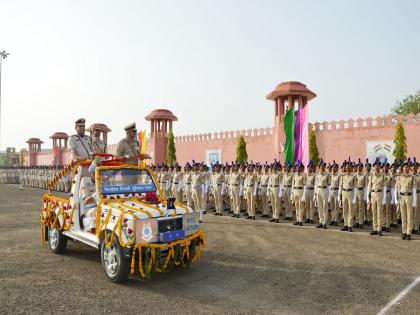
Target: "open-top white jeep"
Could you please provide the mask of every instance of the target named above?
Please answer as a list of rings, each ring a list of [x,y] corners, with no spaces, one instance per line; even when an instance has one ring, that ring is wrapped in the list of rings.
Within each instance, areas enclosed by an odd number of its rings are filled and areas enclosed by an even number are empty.
[[[138,270],[141,277],[148,278],[156,272],[169,271],[175,266],[187,266],[201,256],[201,250],[205,243],[204,232],[200,229],[199,214],[175,199],[163,199],[159,186],[151,169],[139,166],[131,166],[115,161],[105,161],[96,169],[93,177],[89,170],[92,161],[75,162],[68,166],[49,183],[51,189],[62,177],[72,172],[73,176],[71,191],[68,200],[46,193],[43,197],[41,211],[42,237],[43,241],[48,241],[53,252],[60,254],[64,252],[69,239],[81,242],[100,250],[102,264],[106,275],[112,282],[121,282],[126,280],[131,270],[131,274]],[[94,207],[90,206],[90,217],[86,217],[86,206],[82,193],[82,188],[91,185],[95,188]]]

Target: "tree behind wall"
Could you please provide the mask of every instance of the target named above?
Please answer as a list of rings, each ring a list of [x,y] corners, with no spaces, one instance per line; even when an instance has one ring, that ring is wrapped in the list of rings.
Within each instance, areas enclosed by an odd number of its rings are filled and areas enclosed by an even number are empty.
[[[395,147],[393,153],[393,155],[396,160],[400,160],[404,161],[406,159],[407,149],[406,139],[404,131],[404,127],[400,121],[396,124],[395,128],[395,132],[394,141]]]
[[[320,159],[319,156],[319,152],[317,147],[315,131],[312,129],[310,129],[309,138],[309,146],[310,160],[314,162],[316,166],[317,165],[318,165]]]
[[[396,105],[392,108],[392,113],[395,114],[405,115],[410,114],[416,114],[420,113],[420,90],[413,95],[410,95],[403,99],[402,101],[398,101]]]
[[[243,164],[247,161],[248,157],[247,151],[246,148],[246,143],[244,138],[243,135],[240,135],[240,136],[238,139],[236,151],[236,159],[238,162],[238,163],[242,165]]]
[[[176,161],[176,150],[175,146],[174,135],[172,130],[170,130],[168,134],[167,152],[166,161],[167,164],[170,165],[174,164]]]

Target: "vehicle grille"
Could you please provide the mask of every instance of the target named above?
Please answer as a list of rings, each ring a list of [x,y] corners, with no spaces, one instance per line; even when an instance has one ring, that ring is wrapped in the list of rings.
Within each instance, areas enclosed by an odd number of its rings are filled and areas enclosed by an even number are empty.
[[[182,218],[175,218],[171,219],[163,220],[158,221],[158,233],[163,233],[173,231],[182,230],[183,226],[182,222]]]

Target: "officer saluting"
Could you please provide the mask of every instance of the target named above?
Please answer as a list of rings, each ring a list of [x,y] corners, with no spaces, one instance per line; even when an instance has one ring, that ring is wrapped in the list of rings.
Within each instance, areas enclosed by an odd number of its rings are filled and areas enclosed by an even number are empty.
[[[93,154],[93,149],[92,140],[89,135],[85,135],[85,119],[80,117],[75,123],[75,129],[77,133],[69,138],[69,144],[68,144],[72,154],[72,159],[77,159],[86,160],[91,158]]]
[[[117,152],[117,156],[126,158],[126,164],[137,166],[138,164],[140,151],[139,153],[139,143],[136,138],[137,132],[135,123],[132,123],[124,128],[126,132],[126,137],[118,143]]]
[[[93,134],[92,138],[92,142],[93,148],[95,154],[105,154],[106,152],[106,146],[104,142],[100,139],[101,129],[99,124],[94,124],[92,127]]]

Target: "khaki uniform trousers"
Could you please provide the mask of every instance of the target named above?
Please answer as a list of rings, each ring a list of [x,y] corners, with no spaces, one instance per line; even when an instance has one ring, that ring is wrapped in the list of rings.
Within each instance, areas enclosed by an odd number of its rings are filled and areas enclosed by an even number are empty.
[[[353,197],[353,191],[342,191],[342,204],[343,210],[344,226],[351,227],[353,226],[353,215],[354,217],[353,209],[353,205],[352,201]]]
[[[303,201],[301,201],[303,194],[303,189],[294,189],[294,191],[293,198],[296,210],[296,218],[298,222],[303,222],[303,218],[305,209],[305,205]]]
[[[281,211],[281,199],[279,196],[279,187],[271,187],[270,190],[270,197],[273,215],[274,220],[275,219],[279,219],[279,218]],[[289,198],[289,197],[290,196],[286,197]]]
[[[329,216],[328,211],[328,189],[323,189],[319,188],[317,192],[317,199],[318,209],[319,223],[324,225],[328,224],[328,220]]]
[[[238,214],[239,215],[241,207],[240,186],[232,186],[231,190],[232,204],[233,207],[234,208],[230,209],[234,211],[234,214]]]
[[[188,185],[186,188],[186,193],[185,191],[186,199],[186,200],[188,207],[193,207],[193,203],[194,203],[192,195],[191,186],[192,185]]]
[[[362,225],[365,219],[365,207],[364,194],[364,190],[356,190],[356,201],[354,205],[354,214],[356,219],[354,220],[358,223]]]
[[[386,203],[384,207],[384,210],[385,222],[381,222],[384,224],[381,224],[387,228],[390,228],[390,226],[393,222],[393,207],[391,203],[391,192],[387,192],[386,195]]]
[[[267,192],[268,191],[266,187],[261,187],[260,193],[261,205],[261,209],[263,214],[265,215],[269,215],[269,208]]]
[[[331,208],[331,216],[332,216],[331,220],[335,222],[338,222],[339,220],[339,211],[338,194],[338,190],[333,190],[331,193],[331,198],[330,202]]]
[[[373,223],[372,227],[374,231],[381,231],[382,227],[382,224],[384,220],[384,211],[382,203],[383,196],[383,192],[372,192],[371,195],[371,203],[372,215]]]
[[[194,206],[194,210],[203,210],[202,205],[202,191],[197,189],[198,188],[193,188],[192,191],[192,197]]]
[[[203,211],[207,211],[208,209],[208,195],[209,195],[207,191],[206,190],[203,194],[202,192],[202,209]]]
[[[289,187],[284,187],[283,194],[285,208],[286,216],[291,218],[293,217],[293,213],[292,208],[290,197],[291,192],[291,188]]]
[[[400,196],[400,209],[402,224],[402,233],[404,234],[411,235],[411,234],[413,227],[413,206],[412,208],[413,202],[413,198],[410,194],[410,196]]]
[[[215,186],[213,191],[214,193],[214,200],[215,208],[217,213],[222,213],[223,207],[223,199],[224,195],[221,194],[221,186]]]
[[[255,216],[255,208],[256,200],[257,196],[254,196],[252,187],[248,188],[247,188],[246,192],[247,202],[247,211],[249,216]]]
[[[304,215],[306,218],[307,219],[313,220],[314,217],[315,207],[313,199],[314,201],[314,190],[308,190],[306,191],[305,210],[305,215]]]

